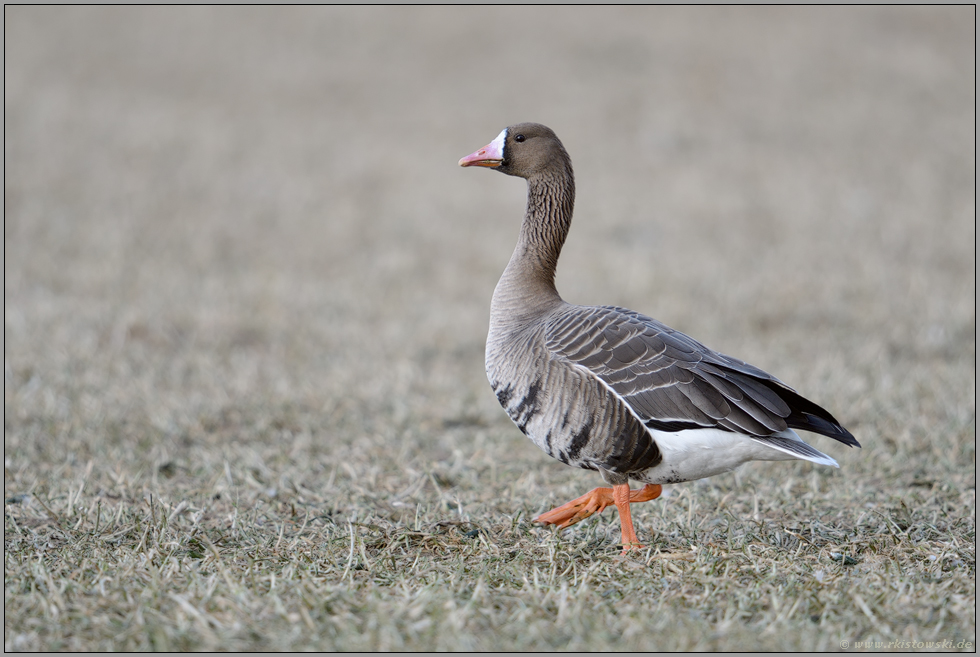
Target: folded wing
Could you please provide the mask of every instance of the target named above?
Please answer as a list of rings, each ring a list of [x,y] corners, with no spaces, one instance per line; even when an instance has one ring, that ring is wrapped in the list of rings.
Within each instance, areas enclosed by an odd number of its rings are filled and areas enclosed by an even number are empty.
[[[608,306],[590,307],[570,306],[547,327],[547,346],[552,354],[589,370],[622,397],[648,427],[664,431],[705,428],[717,428],[745,434],[786,451],[785,438],[777,435],[789,429],[799,429],[825,435],[850,446],[859,446],[858,442],[829,412],[803,397],[771,375],[742,361],[719,353],[653,319],[626,309]]]

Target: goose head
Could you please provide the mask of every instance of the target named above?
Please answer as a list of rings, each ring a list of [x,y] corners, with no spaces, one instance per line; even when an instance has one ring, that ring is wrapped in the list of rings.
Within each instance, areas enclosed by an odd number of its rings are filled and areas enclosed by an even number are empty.
[[[509,175],[530,179],[555,171],[571,174],[570,159],[561,142],[551,129],[543,125],[535,123],[521,123],[506,128],[492,141],[486,146],[459,160],[459,165],[463,167],[474,166],[488,167]]]

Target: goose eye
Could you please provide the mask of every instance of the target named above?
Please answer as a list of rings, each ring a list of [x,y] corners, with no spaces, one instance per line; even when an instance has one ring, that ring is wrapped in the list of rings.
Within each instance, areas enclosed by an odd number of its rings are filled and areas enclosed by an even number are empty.
[[[522,134],[518,134],[514,138],[516,142],[524,142],[526,137]]]

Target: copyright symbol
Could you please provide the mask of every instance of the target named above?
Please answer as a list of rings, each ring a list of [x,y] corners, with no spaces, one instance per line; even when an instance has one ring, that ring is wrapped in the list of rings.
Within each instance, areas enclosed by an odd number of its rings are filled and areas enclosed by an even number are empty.
[[[841,641],[840,642],[840,647],[845,650],[849,648],[849,643],[847,640],[843,640]]]

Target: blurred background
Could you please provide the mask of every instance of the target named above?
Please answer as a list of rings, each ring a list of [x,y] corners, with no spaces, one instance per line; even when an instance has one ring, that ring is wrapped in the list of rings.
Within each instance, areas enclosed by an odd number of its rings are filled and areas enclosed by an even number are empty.
[[[541,121],[556,130],[573,158],[579,186],[576,219],[559,268],[558,288],[571,303],[623,305],[656,317],[715,348],[765,368],[828,407],[874,452],[948,454],[948,445],[932,441],[936,418],[962,428],[975,419],[975,10],[970,7],[663,7],[577,8],[359,7],[18,7],[5,7],[5,455],[11,472],[78,459],[216,462],[240,458],[253,434],[265,459],[286,449],[306,467],[328,458],[367,459],[364,445],[400,446],[402,460],[437,461],[502,441],[518,466],[538,457],[498,409],[482,371],[489,298],[516,240],[525,194],[523,182],[487,171],[461,170],[455,163],[516,121]]]

